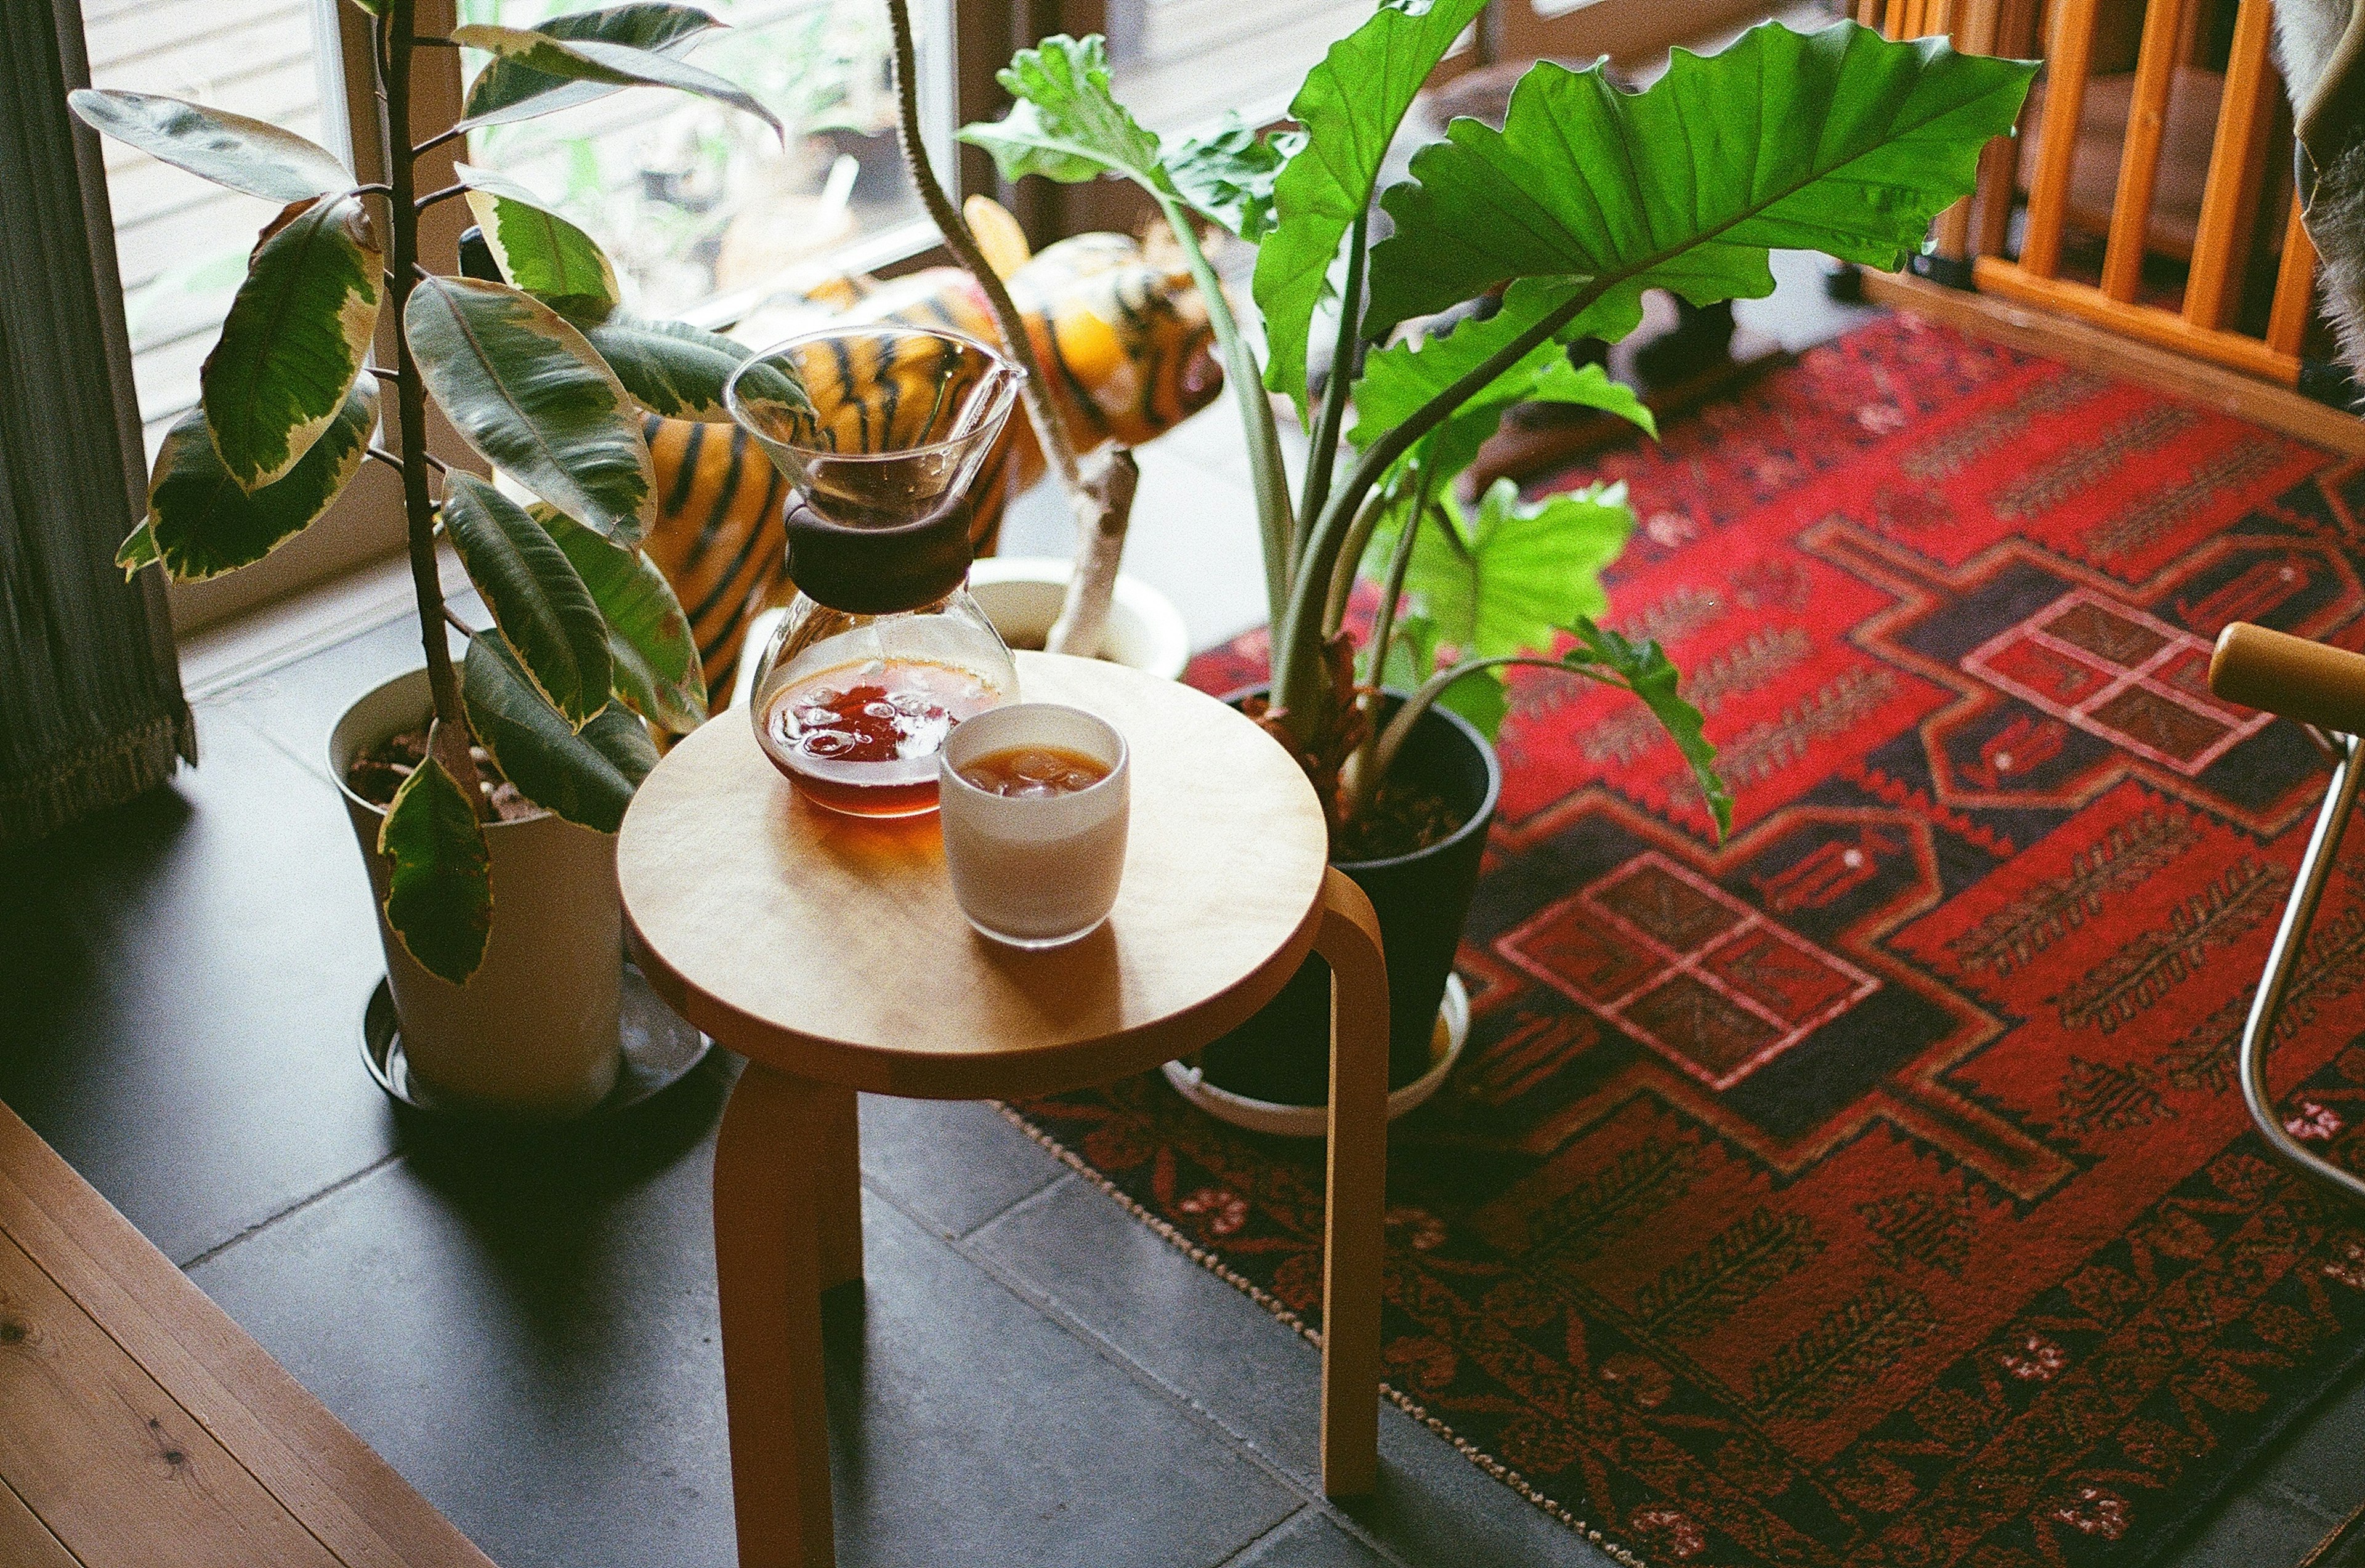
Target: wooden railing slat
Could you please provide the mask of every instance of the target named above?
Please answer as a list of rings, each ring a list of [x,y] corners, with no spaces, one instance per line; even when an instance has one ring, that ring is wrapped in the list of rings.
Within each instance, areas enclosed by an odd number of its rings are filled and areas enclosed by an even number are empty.
[[[2271,0],[2241,0],[2225,73],[2225,86],[2186,291],[2184,315],[2194,326],[2208,329],[2223,329],[2238,296],[2257,219],[2275,83],[2270,61]]]
[[[2064,221],[2096,20],[2097,0],[2061,0],[2046,68],[2042,140],[2028,205],[2028,219],[2020,266],[2035,277],[2049,279],[2057,274]]]
[[[2265,340],[2268,347],[2281,353],[2296,356],[2302,345],[2312,308],[2315,252],[2303,223],[2300,204],[2294,196],[2287,221],[2282,258]]]
[[[2125,303],[2134,300],[2140,280],[2183,11],[2193,0],[2149,0],[2146,14],[2102,280],[2103,293]]]

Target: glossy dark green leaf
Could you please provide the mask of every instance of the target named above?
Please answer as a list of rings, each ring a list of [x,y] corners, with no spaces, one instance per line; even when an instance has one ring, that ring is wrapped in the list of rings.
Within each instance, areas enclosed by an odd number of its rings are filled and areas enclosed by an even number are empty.
[[[723,386],[751,352],[733,340],[678,322],[641,319],[618,309],[593,322],[575,319],[632,397],[649,411],[662,417],[712,423],[728,422],[731,417],[723,402]],[[801,398],[801,390],[768,361],[750,376],[759,378],[764,396],[792,402]]]
[[[513,650],[498,631],[487,631],[472,638],[464,668],[464,693],[472,727],[504,775],[529,801],[572,822],[603,832],[615,833],[635,789],[658,759],[642,721],[622,706],[612,704],[578,733],[538,693]]]
[[[322,515],[360,467],[378,419],[380,394],[375,377],[364,375],[349,389],[335,420],[289,472],[269,487],[249,493],[223,468],[200,409],[184,415],[166,433],[151,473],[144,527],[157,556],[178,581],[202,580],[257,561]]]
[[[260,120],[172,97],[115,89],[79,88],[68,95],[73,111],[87,124],[175,166],[219,185],[283,205],[353,189],[355,178],[333,154],[308,140]]]
[[[473,279],[428,277],[413,288],[404,330],[429,391],[457,430],[482,456],[554,506],[611,536],[636,542],[654,517],[653,472],[639,409],[582,333],[546,305],[509,286]]]
[[[1179,193],[1199,212],[1250,243],[1261,241],[1274,226],[1274,185],[1284,165],[1307,141],[1304,132],[1281,132],[1265,137],[1246,125],[1235,112],[1207,137],[1189,140],[1165,159],[1166,169]]]
[[[1472,297],[1508,279],[1557,279],[1631,301],[1646,286],[1665,286],[1698,305],[1771,292],[1768,248],[1804,248],[1891,270],[1923,242],[1931,218],[1971,189],[1981,148],[2012,129],[2034,65],[1956,53],[1935,39],[1892,43],[1851,22],[1803,35],[1767,22],[1712,57],[1677,50],[1665,74],[1641,95],[1620,91],[1597,65],[1578,73],[1541,61],[1516,86],[1501,132],[1467,118],[1412,159],[1413,178],[1382,198],[1396,232],[1373,249],[1366,335],[1377,341],[1398,322]]]
[[[131,530],[121,543],[115,557],[115,565],[123,569],[128,579],[148,566],[161,562],[151,525],[144,520]]]
[[[1584,617],[1565,629],[1577,643],[1564,657],[1564,662],[1575,668],[1608,673],[1641,699],[1676,744],[1702,790],[1721,837],[1731,833],[1733,799],[1713,766],[1717,749],[1704,736],[1702,713],[1679,693],[1679,673],[1654,639],[1636,643]]]
[[[662,571],[644,554],[617,545],[544,505],[532,509],[534,518],[566,553],[596,601],[606,622],[615,695],[645,719],[674,734],[684,734],[706,721],[708,699],[698,648],[690,622]]]
[[[633,4],[565,14],[536,24],[532,30],[558,39],[592,39],[678,57],[723,25],[706,12],[692,6],[666,4]],[[538,72],[507,59],[496,58],[473,84],[462,111],[472,125],[493,125],[546,114],[592,101],[620,89],[621,84],[568,79]]]
[[[454,28],[451,37],[464,47],[487,50],[502,62],[542,76],[609,86],[646,85],[666,87],[722,102],[759,118],[784,135],[779,117],[737,84],[671,55],[587,36],[561,39],[547,31],[479,24]]]
[[[459,178],[470,186],[466,199],[502,276],[514,286],[571,313],[600,315],[615,307],[622,294],[611,261],[584,230],[555,212],[531,190],[501,174],[459,164]]]
[[[1571,366],[1560,343],[1549,341],[1531,351],[1481,390],[1464,399],[1450,417],[1417,442],[1405,459],[1429,466],[1438,483],[1459,475],[1470,465],[1509,406],[1525,401],[1579,404],[1616,414],[1655,436],[1655,420],[1631,388],[1610,379],[1600,365]],[[1356,421],[1348,437],[1358,447],[1366,446],[1474,370],[1513,336],[1522,323],[1515,321],[1501,329],[1489,322],[1465,322],[1442,336],[1395,344],[1370,353],[1352,393]]]
[[[366,214],[356,198],[320,201],[279,222],[257,248],[200,375],[201,399],[213,443],[226,471],[252,493],[287,474],[336,417],[366,359],[379,308],[384,258]]]
[[[455,985],[464,984],[481,964],[491,926],[492,901],[488,849],[481,825],[463,788],[432,754],[401,784],[384,819],[376,847],[393,862],[385,913],[408,953],[430,972]]]
[[[568,554],[522,507],[475,475],[456,470],[447,476],[441,514],[445,534],[540,695],[577,730],[609,704],[612,678],[606,623],[590,590],[577,573]]]
[[[1483,8],[1485,0],[1385,0],[1368,19],[1339,41],[1311,69],[1291,103],[1290,113],[1306,130],[1306,149],[1280,172],[1272,191],[1277,224],[1258,252],[1252,291],[1266,325],[1269,387],[1290,396],[1303,413],[1306,400],[1306,357],[1313,319],[1328,286],[1328,274],[1354,218],[1367,210],[1391,140],[1429,75]]]

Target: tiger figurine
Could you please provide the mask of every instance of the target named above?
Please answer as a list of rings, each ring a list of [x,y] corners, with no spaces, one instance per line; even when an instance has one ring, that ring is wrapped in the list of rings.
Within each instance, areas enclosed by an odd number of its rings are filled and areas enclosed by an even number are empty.
[[[1138,445],[1213,402],[1222,384],[1206,309],[1187,271],[1155,264],[1129,237],[1106,232],[1075,236],[1032,255],[1014,218],[990,199],[971,197],[966,212],[992,266],[1005,280],[1044,371],[1053,409],[1080,454],[1111,441]],[[667,577],[689,615],[710,691],[725,690],[751,617],[793,592],[785,572],[786,482],[742,428],[649,416],[644,420],[659,509],[644,547]],[[1001,342],[979,285],[964,269],[945,265],[886,282],[842,277],[809,292],[787,318],[770,311],[745,325],[765,342],[832,324],[885,322],[953,330],[991,344]],[[1007,500],[1042,477],[1046,462],[1024,411],[1010,420],[980,472],[972,539],[979,555],[992,554]]]

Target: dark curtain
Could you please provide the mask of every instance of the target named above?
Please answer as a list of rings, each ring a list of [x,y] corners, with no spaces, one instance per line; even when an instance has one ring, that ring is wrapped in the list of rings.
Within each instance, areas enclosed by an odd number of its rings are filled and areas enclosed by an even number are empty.
[[[0,0],[0,844],[23,841],[151,789],[169,777],[178,758],[196,759],[195,728],[180,687],[160,570],[151,566],[128,585],[112,559],[120,540],[144,513],[145,468],[98,139],[70,118],[65,95],[88,80],[78,0]]]

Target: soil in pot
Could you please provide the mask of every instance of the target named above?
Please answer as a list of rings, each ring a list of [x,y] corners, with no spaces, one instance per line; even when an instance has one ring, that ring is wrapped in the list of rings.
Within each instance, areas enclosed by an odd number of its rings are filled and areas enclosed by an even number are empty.
[[[354,757],[348,768],[348,784],[355,793],[375,806],[388,809],[400,787],[428,755],[428,732],[423,728],[400,732]],[[501,775],[488,751],[480,745],[471,745],[471,756],[479,772],[480,788],[496,820],[510,823],[528,819],[543,813]]]
[[[1492,749],[1464,720],[1433,708],[1421,717],[1368,820],[1355,835],[1333,845],[1331,863],[1363,888],[1379,917],[1388,963],[1391,1012],[1390,1090],[1414,1082],[1429,1069],[1435,1021],[1472,898],[1500,781]],[[1239,1028],[1205,1047],[1198,1059],[1205,1081],[1233,1093],[1277,1104],[1320,1105],[1328,1098],[1329,969],[1318,957],[1310,957],[1274,1000]]]

